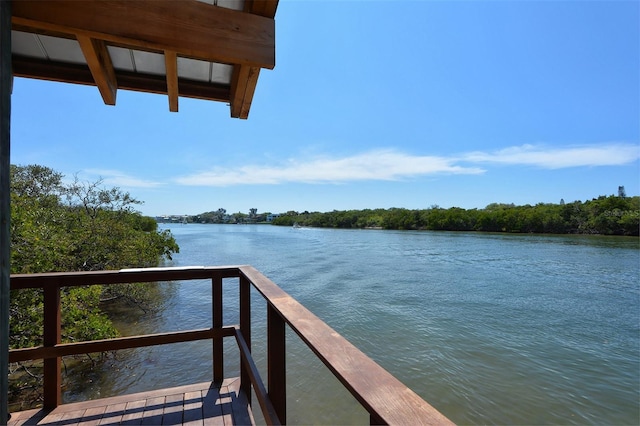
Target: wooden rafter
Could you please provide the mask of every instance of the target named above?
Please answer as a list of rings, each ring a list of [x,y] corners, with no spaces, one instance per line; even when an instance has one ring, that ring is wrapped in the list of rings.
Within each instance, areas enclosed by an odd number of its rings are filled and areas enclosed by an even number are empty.
[[[274,18],[278,4],[278,0],[245,0],[245,4],[244,11],[257,15],[270,18]]]
[[[231,85],[231,97],[230,104],[232,117],[247,119],[260,72],[260,68],[246,65],[236,65],[233,71]],[[244,12],[268,18],[274,18],[278,4],[278,0],[245,0]]]
[[[110,105],[116,105],[117,82],[111,59],[104,41],[93,39],[83,35],[78,35],[77,39],[83,52],[85,58],[94,80],[101,94],[105,104]]]
[[[233,71],[231,85],[231,98],[230,102],[231,112],[231,117],[244,119],[248,118],[249,111],[259,76],[260,68],[245,66],[235,66]]]
[[[178,97],[179,93],[178,82],[178,77],[177,56],[176,52],[170,51],[165,51],[164,57],[165,57],[166,78],[167,88],[167,93],[169,101],[169,108],[171,112],[178,112]]]

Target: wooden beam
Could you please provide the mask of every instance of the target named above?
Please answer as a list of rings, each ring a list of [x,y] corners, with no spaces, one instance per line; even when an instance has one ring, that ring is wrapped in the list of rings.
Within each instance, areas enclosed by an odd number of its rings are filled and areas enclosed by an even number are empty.
[[[453,423],[406,386],[303,306],[266,277],[250,266],[240,267],[241,276],[240,280],[247,279],[292,330],[297,334],[344,386],[369,413],[371,423],[408,425],[431,424],[452,425]]]
[[[95,85],[93,77],[88,67],[84,65],[46,61],[33,58],[14,56],[13,61],[13,67],[14,75],[18,77],[35,78],[52,81],[88,85]],[[167,94],[167,82],[165,76],[145,74],[115,70],[118,89],[139,91],[158,94]],[[205,100],[210,100],[224,102],[230,102],[230,90],[229,86],[190,80],[179,79],[180,96]]]
[[[212,279],[212,323],[213,329],[223,328],[223,280],[220,276]],[[224,346],[222,338],[213,338],[212,341],[213,345],[212,349],[213,361],[213,381],[216,383],[221,383],[224,379]]]
[[[82,35],[78,35],[77,39],[83,52],[85,59],[90,70],[96,85],[101,93],[104,103],[108,105],[115,105],[116,101],[117,87],[117,81],[111,59],[106,45],[104,41],[95,39]]]
[[[14,349],[9,352],[10,362],[22,362],[26,361],[84,354],[102,352],[107,352],[135,348],[195,341],[200,340],[235,336],[236,329],[233,325],[228,327],[190,330],[137,336],[129,336],[103,340],[63,343],[48,347],[43,346],[30,348]]]
[[[61,323],[60,286],[49,286],[44,288],[44,320],[43,343],[44,347],[53,347],[61,342]],[[44,359],[43,372],[43,405],[45,409],[53,409],[62,403],[61,388],[62,381],[61,376],[61,357]]]
[[[186,267],[139,268],[116,270],[93,271],[59,272],[24,274],[11,274],[11,290],[16,290],[28,288],[45,288],[49,286],[70,287],[98,284],[117,284],[162,281],[174,281],[200,279],[211,279],[216,277],[229,278],[235,278],[239,277],[240,266],[215,266],[211,267],[194,266]]]
[[[12,24],[39,30],[79,34],[113,43],[120,43],[149,50],[174,51],[183,56],[216,62],[247,65],[272,69],[275,65],[275,19],[210,5],[198,1],[144,0],[129,1],[125,0],[74,1],[70,0],[35,1],[31,0],[14,0]]]
[[[231,83],[231,99],[230,101],[231,117],[236,118],[247,119],[257,84],[260,70],[259,68],[240,65],[236,65],[233,71]],[[265,17],[274,18],[279,0],[246,0],[244,7],[245,12]]]
[[[281,425],[278,415],[270,399],[267,391],[261,378],[260,373],[251,355],[251,350],[249,345],[244,338],[241,330],[237,329],[235,334],[240,354],[241,362],[241,374],[244,373],[246,381],[243,384],[241,375],[240,392],[244,394],[251,407],[251,391],[252,385],[260,406],[267,425]]]
[[[166,80],[167,86],[167,93],[169,101],[169,108],[171,112],[178,112],[178,97],[179,93],[178,84],[178,78],[177,55],[175,51],[165,51],[164,55],[165,57]]]
[[[248,358],[250,357],[251,349],[251,282],[244,277],[239,277],[239,307],[240,333],[243,337],[243,341],[247,348],[246,350]],[[251,403],[251,384],[249,368],[243,363],[241,363],[240,374],[241,382],[240,389],[246,396],[250,405]]]
[[[238,65],[234,67],[231,83],[231,98],[230,102],[231,112],[231,117],[238,118],[247,119],[261,68]]]
[[[29,57],[17,56],[13,56],[13,72],[16,77],[20,77],[41,79],[51,81],[89,85],[95,85],[95,81],[88,67],[84,65],[58,62],[53,62]]]
[[[12,63],[11,46],[11,33],[10,29],[12,2],[8,1],[0,1],[0,425],[8,420],[8,365],[10,302],[10,219],[11,215],[10,198],[10,134],[11,112]]]
[[[274,18],[278,4],[278,0],[245,0],[245,5],[244,10],[247,12],[265,17]]]
[[[287,424],[286,409],[286,353],[285,322],[276,311],[271,304],[267,304],[267,366],[268,394],[279,420],[281,424]]]

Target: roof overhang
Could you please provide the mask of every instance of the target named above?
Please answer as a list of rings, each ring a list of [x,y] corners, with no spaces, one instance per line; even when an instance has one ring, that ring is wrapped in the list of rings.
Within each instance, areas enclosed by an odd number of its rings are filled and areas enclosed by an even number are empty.
[[[13,0],[12,15],[12,50],[13,74],[17,76],[97,86],[105,104],[116,105],[117,88],[168,95],[170,111],[177,111],[179,96],[230,103],[231,117],[247,118],[261,68],[273,69],[275,65],[275,16],[278,0],[108,0],[74,1],[52,0],[43,1]]]

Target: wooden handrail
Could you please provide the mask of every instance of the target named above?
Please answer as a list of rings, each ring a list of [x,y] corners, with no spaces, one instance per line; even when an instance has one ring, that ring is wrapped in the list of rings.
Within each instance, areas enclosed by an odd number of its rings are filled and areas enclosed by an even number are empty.
[[[268,425],[278,425],[282,424],[276,411],[270,399],[267,391],[261,378],[257,367],[254,362],[249,348],[240,329],[237,329],[235,335],[239,349],[242,363],[246,371],[260,404],[265,420]]]
[[[45,327],[44,345],[40,347],[10,350],[10,362],[37,359],[45,359],[45,404],[48,409],[60,404],[60,356],[207,339],[213,339],[214,382],[223,379],[222,354],[222,337],[235,336],[241,354],[241,389],[250,402],[252,386],[255,391],[266,421],[270,424],[286,424],[285,323],[295,332],[369,413],[371,424],[452,424],[447,418],[271,281],[251,266],[225,266],[217,267],[158,268],[18,275],[11,275],[11,289],[41,288],[45,290],[45,317],[54,324]],[[212,279],[213,328],[76,343],[60,343],[60,287],[75,286],[196,279]],[[251,285],[255,288],[267,302],[267,356],[268,390],[264,386],[251,356]],[[239,278],[239,326],[222,326],[222,278]]]
[[[30,288],[44,288],[51,285],[61,287],[84,286],[98,284],[119,284],[141,282],[205,279],[238,277],[239,266],[206,267],[202,266],[192,267],[141,268],[100,271],[63,272],[27,274],[11,274],[11,290]]]
[[[46,409],[52,409],[61,404],[61,356],[108,351],[208,339],[213,340],[213,381],[220,383],[224,379],[223,366],[223,351],[222,338],[234,336],[234,328],[222,327],[222,294],[221,287],[223,278],[238,277],[238,266],[204,267],[143,268],[103,271],[64,272],[11,275],[11,290],[34,288],[42,288],[44,292],[44,326],[42,347],[9,350],[9,361],[14,362],[39,359],[44,359],[43,404]],[[109,339],[85,342],[61,343],[60,288],[65,287],[120,284],[136,282],[145,282],[196,279],[212,279],[212,290],[213,328],[206,329]]]
[[[358,349],[270,280],[251,266],[242,266],[240,271],[262,295],[272,307],[332,372],[370,414],[373,423],[396,424],[452,424],[447,418]]]
[[[170,332],[137,336],[131,336],[83,342],[63,343],[48,347],[43,346],[31,348],[23,348],[10,350],[9,362],[21,362],[30,360],[43,359],[119,350],[193,341],[211,339],[218,337],[233,337],[235,333],[235,326],[175,332]]]

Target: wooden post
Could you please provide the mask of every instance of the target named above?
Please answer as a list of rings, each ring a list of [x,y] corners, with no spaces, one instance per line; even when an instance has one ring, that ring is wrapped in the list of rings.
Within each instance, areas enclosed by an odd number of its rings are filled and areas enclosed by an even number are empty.
[[[370,413],[370,425],[373,426],[385,425],[386,423],[377,415],[373,413]]]
[[[271,304],[267,305],[267,357],[268,391],[269,396],[281,424],[286,424],[286,382],[285,341],[285,322]]]
[[[8,371],[9,327],[10,268],[10,134],[12,70],[11,55],[11,1],[0,0],[0,424],[4,424],[8,419]]]
[[[44,347],[51,347],[61,342],[61,320],[60,297],[60,288],[57,284],[44,286]],[[43,391],[44,395],[44,408],[49,410],[55,408],[61,404],[61,357],[44,359],[44,367],[43,371],[44,377]]]
[[[241,275],[239,279],[240,302],[240,330],[250,353],[251,351],[251,311],[250,288],[250,281],[245,277]],[[251,404],[251,385],[250,376],[246,367],[241,362],[240,375],[240,389],[245,395],[249,404]]]
[[[221,328],[223,325],[223,304],[222,281],[222,277],[218,276],[212,279],[212,306],[213,310],[212,314],[213,328]],[[213,338],[213,382],[221,384],[224,379],[224,363],[223,338],[221,336]]]

